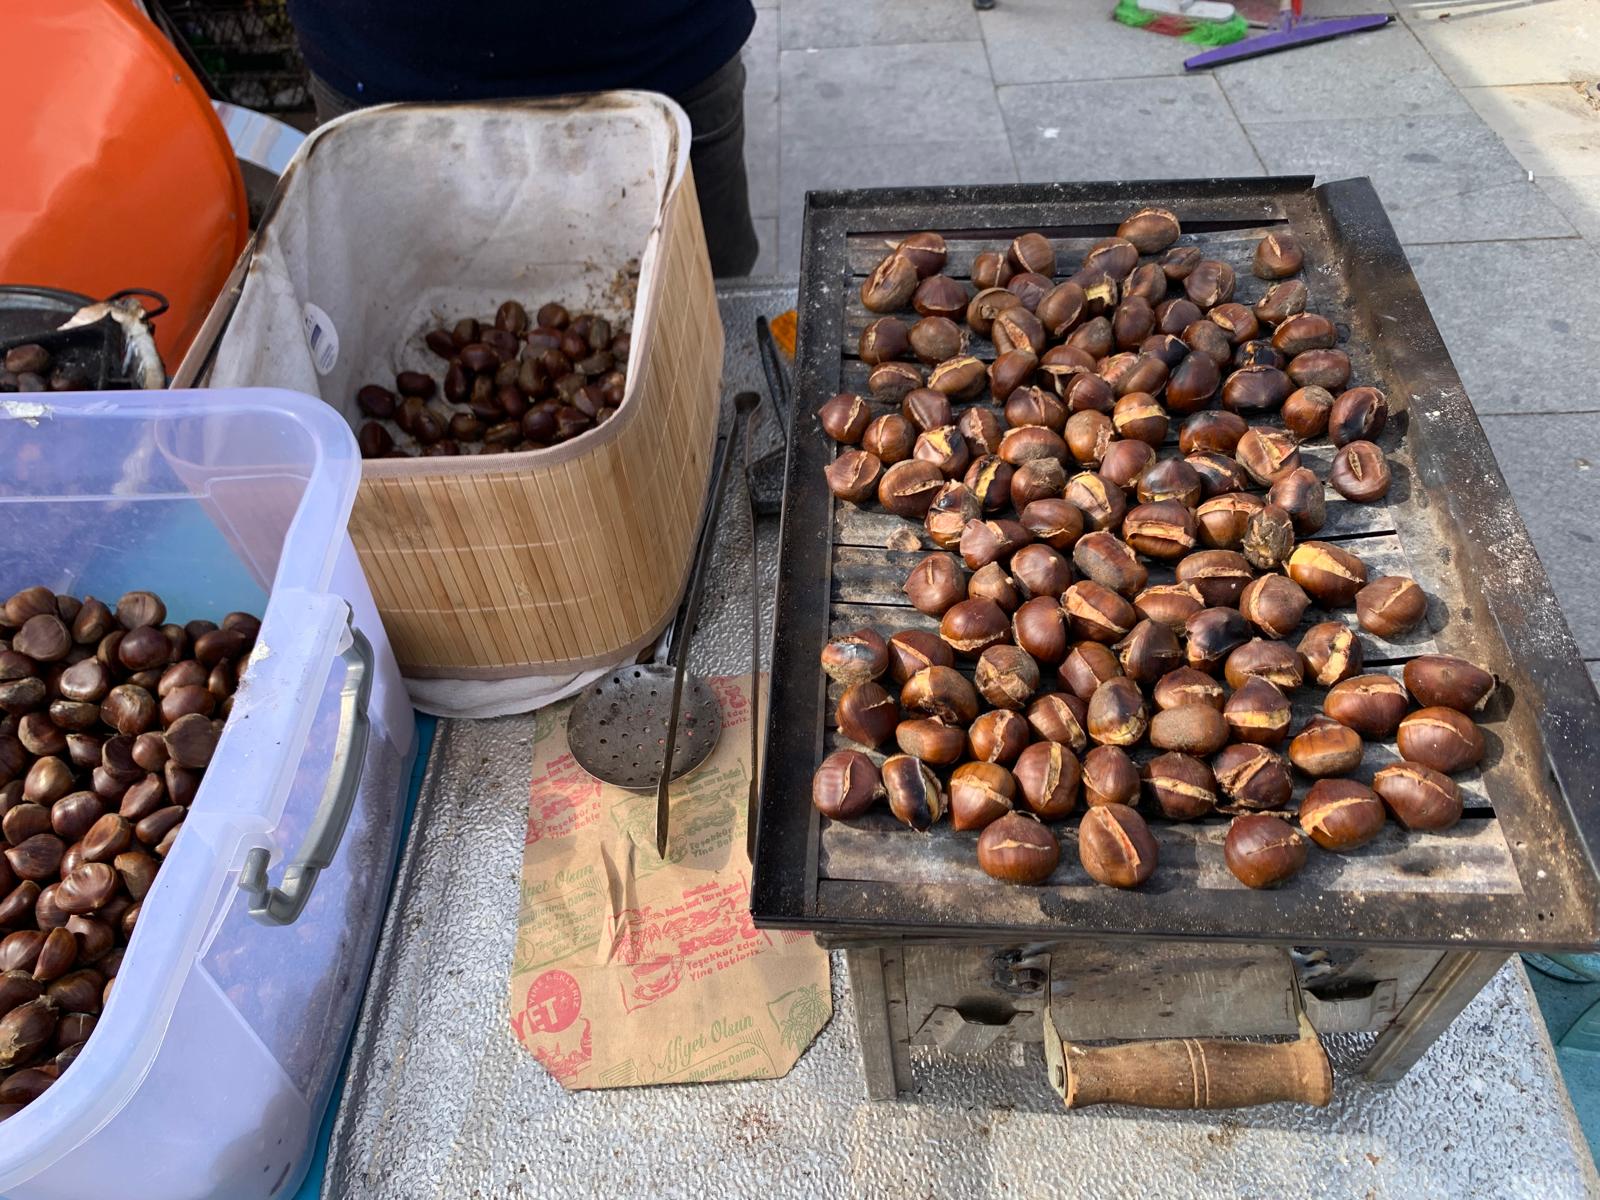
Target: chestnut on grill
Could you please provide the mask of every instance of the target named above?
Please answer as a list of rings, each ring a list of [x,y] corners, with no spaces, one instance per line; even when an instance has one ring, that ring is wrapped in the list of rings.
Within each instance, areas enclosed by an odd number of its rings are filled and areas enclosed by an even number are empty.
[[[1158,845],[1142,817],[1128,805],[1117,804],[1090,808],[1080,823],[1078,842],[1080,861],[1086,872],[1100,884],[1121,888],[1137,887],[1148,879],[1157,867],[1159,853]]]
[[[1176,501],[1189,509],[1199,504],[1204,490],[1204,483],[1197,469],[1184,459],[1164,459],[1153,463],[1138,477],[1137,494],[1142,503]]]
[[[1010,571],[1024,597],[1045,596],[1057,599],[1073,582],[1072,568],[1059,552],[1050,547],[1042,545],[1025,545],[1011,556]]]
[[[1007,424],[1012,427],[1031,425],[1043,426],[1059,433],[1064,429],[1068,418],[1066,406],[1061,399],[1052,393],[1033,386],[1020,386],[1009,392],[1007,396],[995,395],[996,400],[1003,400],[1005,405],[1004,413]],[[1023,353],[1014,350],[1012,354]]]
[[[865,754],[850,750],[838,750],[828,755],[814,774],[812,786],[813,805],[827,817],[837,820],[848,820],[862,815],[885,795],[879,769]]]
[[[1231,550],[1207,550],[1188,555],[1176,565],[1177,581],[1193,586],[1207,606],[1232,607],[1237,605],[1242,594],[1255,577],[1243,555]]]
[[[1010,492],[1012,503],[1019,513],[1035,500],[1059,498],[1064,489],[1066,478],[1065,468],[1055,459],[1041,458],[1028,461],[1013,471]]]
[[[1088,703],[1086,728],[1090,737],[1099,744],[1127,747],[1137,744],[1144,736],[1149,724],[1142,694],[1133,680],[1122,675],[1107,680],[1098,687]]]
[[[1221,685],[1211,676],[1194,668],[1185,666],[1170,672],[1159,680],[1152,691],[1153,700],[1159,709],[1164,710],[1191,704],[1205,704],[1220,712],[1225,702],[1225,692]]]
[[[1172,820],[1195,820],[1208,814],[1217,804],[1217,789],[1214,775],[1208,766],[1199,759],[1187,754],[1174,752],[1160,755],[1148,762],[1142,770],[1144,790],[1165,818]]]
[[[1397,747],[1404,758],[1445,774],[1454,774],[1479,764],[1485,752],[1485,743],[1481,732],[1471,719],[1456,709],[1442,706],[1430,706],[1409,714],[1400,721],[1396,736]]]
[[[1060,435],[1047,427],[1030,425],[1010,429],[1002,437],[998,453],[1000,458],[1014,467],[1034,459],[1049,458],[1064,463],[1068,460],[1069,452],[1067,444]]]
[[[1293,765],[1308,775],[1319,777],[1344,775],[1360,766],[1364,751],[1363,741],[1357,732],[1322,714],[1317,714],[1309,719],[1287,747],[1287,756]]]
[[[881,317],[870,323],[863,331],[858,340],[858,357],[871,366],[903,357],[910,348],[909,333],[906,324],[897,317]]]
[[[1288,513],[1296,535],[1303,537],[1321,530],[1326,518],[1326,506],[1323,482],[1311,471],[1302,466],[1278,478],[1269,489],[1268,500]]]
[[[1059,497],[1032,500],[1020,513],[1019,520],[1037,541],[1058,550],[1071,549],[1083,534],[1084,521],[1082,512],[1071,502]]]
[[[1210,674],[1215,673],[1232,651],[1250,639],[1249,627],[1243,617],[1236,609],[1221,607],[1209,607],[1198,612],[1186,622],[1186,659],[1189,666]]]
[[[1018,787],[1010,771],[996,764],[987,762],[968,762],[957,768],[952,775],[948,792],[952,827],[958,831],[981,829],[1011,812]]]
[[[962,480],[978,499],[984,512],[997,512],[1005,508],[1010,500],[1010,488],[1014,475],[1014,468],[997,455],[988,455],[973,461]]]
[[[1254,676],[1246,679],[1224,705],[1223,717],[1235,740],[1245,743],[1273,746],[1281,744],[1287,735],[1291,719],[1290,701],[1274,684],[1260,677]]]
[[[966,580],[954,557],[947,553],[933,553],[927,555],[913,568],[902,590],[913,605],[920,611],[931,616],[941,616],[957,603],[967,597]]]
[[[1274,484],[1301,466],[1297,440],[1289,432],[1253,427],[1242,436],[1233,456],[1257,484],[1265,487]]]
[[[917,289],[919,277],[916,268],[909,258],[901,256],[897,250],[882,259],[863,283],[860,290],[860,297],[864,307],[873,312],[888,313],[905,307]]]
[[[881,770],[882,778],[891,811],[901,822],[918,831],[927,831],[942,817],[947,805],[947,798],[937,778],[927,766],[913,757],[901,754],[886,759]]]
[[[1391,471],[1383,452],[1374,442],[1357,440],[1350,442],[1335,453],[1329,475],[1329,483],[1345,498],[1360,502],[1371,502],[1381,499],[1387,494],[1391,484]]]
[[[940,636],[960,654],[976,658],[985,649],[1005,640],[1010,630],[1010,623],[1004,611],[990,599],[968,599],[959,602],[945,612],[941,620]]]
[[[937,467],[930,463],[914,459],[910,459],[895,464],[884,471],[878,483],[877,493],[880,504],[888,511],[898,516],[913,518],[924,517],[935,496],[945,482],[945,477]]]
[[[968,730],[968,750],[972,758],[978,761],[1006,764],[1014,762],[1028,745],[1030,737],[1029,725],[1021,715],[1005,710],[992,710],[979,715]]]
[[[1062,685],[1087,703],[1102,682],[1124,673],[1119,656],[1104,644],[1091,641],[1082,641],[1074,645],[1058,668],[1057,675]]]
[[[1367,582],[1366,568],[1359,558],[1336,545],[1320,541],[1309,541],[1296,546],[1287,559],[1286,568],[1288,575],[1319,603],[1328,607],[1340,607],[1352,604],[1357,593]]]
[[[931,388],[919,387],[907,392],[901,401],[902,413],[922,433],[952,424],[953,413],[948,396]]]
[[[1469,714],[1478,709],[1495,686],[1495,677],[1489,672],[1459,657],[1438,654],[1420,656],[1408,662],[1403,669],[1403,679],[1407,689],[1420,705],[1427,707],[1444,706]]]
[[[1281,411],[1285,425],[1297,438],[1308,439],[1318,437],[1327,432],[1334,399],[1331,393],[1323,387],[1313,385],[1298,388],[1286,398]]]
[[[988,875],[1003,882],[1017,884],[1038,884],[1046,881],[1059,863],[1060,847],[1055,837],[1032,816],[1013,812],[997,820],[984,829],[978,839],[977,854],[980,867]]]
[[[1123,282],[1122,290],[1124,298],[1141,298],[1153,306],[1164,301],[1168,287],[1168,280],[1158,264],[1154,263],[1142,263],[1131,271]]]
[[[1272,285],[1256,303],[1252,310],[1262,323],[1275,326],[1295,315],[1304,312],[1309,296],[1308,288],[1302,280],[1290,279]]]
[[[1179,220],[1170,210],[1157,207],[1144,207],[1125,219],[1118,227],[1117,236],[1130,242],[1140,254],[1157,254],[1176,243],[1181,231]]]
[[[897,253],[912,263],[919,278],[926,278],[943,270],[947,257],[947,245],[942,235],[932,230],[909,234],[896,248]]]
[[[1323,687],[1330,687],[1361,672],[1364,662],[1364,650],[1359,638],[1349,627],[1338,621],[1328,621],[1312,626],[1302,638],[1297,649],[1305,662],[1309,680]]]
[[[1400,823],[1411,831],[1439,831],[1453,826],[1461,817],[1463,806],[1459,788],[1448,776],[1420,763],[1404,762],[1380,769],[1374,776],[1373,789]]]
[[[1191,509],[1175,499],[1137,505],[1123,520],[1123,538],[1136,550],[1151,557],[1166,560],[1178,559],[1193,549],[1197,541],[1195,520]]]
[[[989,563],[1009,558],[1015,550],[1029,542],[1031,537],[1026,528],[1016,521],[1005,519],[969,521],[962,533],[959,545],[963,560],[969,569],[975,570]]]
[[[1113,408],[1112,421],[1117,433],[1123,438],[1146,442],[1152,446],[1160,446],[1167,435],[1170,422],[1167,412],[1150,394],[1142,392],[1131,392],[1119,399]]]
[[[971,275],[975,285],[986,290],[1003,289],[1016,270],[1006,255],[997,251],[987,250],[978,253],[974,259]]]
[[[1230,302],[1213,307],[1207,315],[1209,320],[1218,325],[1234,345],[1239,345],[1254,339],[1259,331],[1259,323],[1250,308],[1235,302]]]
[[[914,446],[912,458],[932,464],[947,478],[958,478],[965,470],[971,458],[965,440],[953,424],[919,434]]]
[[[1164,334],[1178,335],[1193,322],[1203,319],[1204,314],[1199,307],[1185,297],[1174,297],[1157,302],[1154,310],[1160,332]]]
[[[1044,327],[1039,318],[1027,307],[1028,298],[1035,293],[1031,290],[1021,296],[1022,304],[1001,310],[995,317],[991,326],[991,337],[998,353],[1004,353],[1014,349],[1025,348],[1037,355],[1045,351],[1046,337]]]
[[[1057,742],[1045,741],[1028,746],[1017,759],[1013,772],[1027,808],[1045,820],[1059,820],[1071,813],[1076,806],[1081,774],[1079,761],[1068,747]]]
[[[1310,603],[1310,598],[1298,584],[1283,576],[1270,574],[1259,577],[1246,586],[1240,594],[1238,604],[1241,614],[1270,638],[1283,638],[1289,636],[1298,626]]]
[[[1224,676],[1230,687],[1239,688],[1251,677],[1263,678],[1287,693],[1303,683],[1303,664],[1300,656],[1293,647],[1282,641],[1256,638],[1239,647],[1229,655],[1224,665]]]
[[[1224,793],[1239,806],[1251,809],[1277,809],[1287,805],[1292,793],[1292,781],[1287,764],[1278,754],[1264,746],[1252,743],[1237,743],[1224,748],[1212,761],[1211,765],[1218,783]]]
[[[829,640],[821,652],[821,664],[825,673],[837,682],[848,685],[878,678],[888,669],[889,655],[887,643],[880,635],[871,629],[864,628]]]
[[[1370,582],[1357,593],[1355,600],[1358,618],[1363,628],[1381,637],[1391,639],[1402,636],[1416,628],[1426,614],[1428,598],[1415,581],[1403,576],[1384,576]]]
[[[973,684],[951,666],[933,665],[917,670],[901,688],[900,704],[910,711],[938,718],[951,725],[967,725],[977,716],[978,698]]]
[[[1204,310],[1229,301],[1234,294],[1235,274],[1231,265],[1217,260],[1201,259],[1183,281],[1187,297]]]
[[[1208,703],[1189,703],[1159,710],[1151,720],[1149,728],[1150,743],[1158,749],[1202,756],[1213,754],[1222,748],[1229,740],[1229,726],[1223,715]]]
[[[1284,370],[1294,384],[1301,387],[1315,385],[1334,391],[1341,390],[1348,383],[1352,369],[1349,357],[1344,351],[1336,349],[1316,349],[1303,352],[1290,360]]]
[[[1035,315],[1051,338],[1059,338],[1075,327],[1083,319],[1087,305],[1087,297],[1082,287],[1076,283],[1068,281],[1057,285],[1040,300],[1035,309]]]
[[[988,368],[990,394],[996,402],[1004,403],[1015,393],[1029,384],[1038,367],[1038,358],[1029,347],[1021,347],[1000,354]]]
[[[1016,645],[1000,644],[986,649],[979,657],[975,673],[975,683],[978,691],[987,702],[997,708],[1021,710],[1038,689],[1040,676],[1038,665],[1028,653]]]
[[[1079,539],[1073,551],[1073,563],[1086,578],[1125,596],[1133,596],[1146,584],[1148,571],[1130,545],[1109,532],[1093,530]]]
[[[859,442],[871,419],[872,415],[864,400],[858,395],[842,393],[833,397],[819,408],[818,417],[824,431],[836,441],[845,444],[853,444]]]
[[[1011,242],[1007,252],[1007,258],[1017,271],[1032,272],[1048,276],[1054,273],[1056,265],[1056,252],[1051,242],[1040,232],[1029,232],[1018,236]]]
[[[1161,260],[1161,266],[1170,281],[1180,282],[1186,278],[1201,261],[1202,253],[1198,246],[1179,246],[1168,250]]]
[[[1183,651],[1176,635],[1169,627],[1146,619],[1139,622],[1119,647],[1119,659],[1124,671],[1129,677],[1142,684],[1153,684],[1163,676],[1183,664]]]
[[[919,630],[894,633],[888,640],[890,678],[897,684],[904,685],[920,670],[931,666],[954,667],[955,658],[953,650],[935,634]]]
[[[1300,805],[1299,822],[1306,833],[1324,849],[1341,852],[1356,848],[1372,840],[1383,828],[1386,818],[1384,805],[1372,789],[1354,781],[1345,779],[1321,779],[1314,783]]]
[[[1115,439],[1115,428],[1112,419],[1104,413],[1091,409],[1073,412],[1064,425],[1064,444],[1067,450],[1077,462],[1091,467],[1100,465]]]
[[[970,298],[964,285],[942,274],[934,274],[922,279],[916,286],[911,297],[911,306],[923,317],[941,316],[952,319],[964,313]]]
[[[990,599],[1008,613],[1014,613],[1023,599],[1015,583],[998,563],[990,563],[976,571],[968,581],[967,594],[970,599]]]
[[[1372,387],[1357,387],[1344,392],[1333,403],[1329,413],[1327,429],[1329,438],[1337,448],[1358,440],[1372,440],[1381,434],[1386,425],[1389,412],[1388,398],[1379,389]]]
[[[1038,662],[1049,665],[1060,662],[1067,652],[1068,639],[1066,614],[1054,598],[1047,596],[1039,596],[1024,602],[1016,611],[1012,619],[1012,632],[1017,645],[1024,649]]]
[[[912,351],[919,360],[931,366],[962,354],[966,347],[966,337],[960,326],[946,316],[926,316],[914,323],[909,330],[908,339]]]
[[[1067,615],[1071,631],[1075,637],[1110,643],[1119,640],[1131,630],[1137,619],[1131,604],[1115,592],[1091,580],[1079,580],[1063,594],[1061,604]]]
[[[1394,734],[1407,710],[1408,702],[1405,690],[1397,680],[1385,674],[1368,674],[1349,678],[1334,685],[1324,699],[1324,711],[1329,717],[1346,725],[1368,738],[1384,739]]]
[[[1216,451],[1201,451],[1187,456],[1183,461],[1195,472],[1201,483],[1202,497],[1209,498],[1240,492],[1249,487],[1252,481],[1246,471],[1232,457]]]
[[[1060,744],[1079,754],[1088,746],[1088,736],[1086,726],[1087,708],[1084,702],[1075,696],[1059,693],[1050,693],[1036,699],[1027,711],[1028,723],[1039,737],[1047,741]]]
[[[868,389],[876,400],[889,403],[899,402],[912,392],[924,387],[924,378],[920,368],[908,363],[893,361],[883,363],[873,368],[868,378]]]
[[[1258,365],[1241,368],[1229,375],[1222,388],[1221,402],[1224,408],[1235,413],[1252,415],[1277,411],[1295,387],[1284,371],[1271,366]]]
[[[1107,530],[1119,525],[1126,512],[1127,501],[1122,489],[1103,476],[1090,472],[1083,472],[1069,478],[1063,497],[1079,509],[1088,528],[1096,530]]]
[[[925,762],[941,766],[948,766],[960,761],[965,751],[966,733],[961,727],[948,725],[935,718],[914,718],[898,723],[895,732],[896,741],[901,751]]]
[[[1179,336],[1194,352],[1210,358],[1219,371],[1227,366],[1231,361],[1233,349],[1225,333],[1215,323],[1200,318],[1186,327]]]
[[[1171,411],[1180,415],[1196,413],[1208,403],[1221,383],[1220,367],[1215,358],[1205,352],[1191,352],[1169,371],[1165,396],[1166,405]],[[1226,337],[1217,329],[1217,335],[1226,346]],[[1202,335],[1203,340],[1211,335]]]
[[[1197,588],[1190,584],[1180,582],[1146,587],[1133,597],[1134,610],[1141,617],[1163,624],[1177,634],[1182,634],[1187,619],[1206,605]]]
[[[849,686],[840,697],[836,711],[836,722],[841,734],[853,741],[875,748],[889,738],[900,718],[899,710],[892,698],[876,682],[866,681]]]
[[[1125,750],[1117,746],[1101,745],[1089,751],[1083,759],[1082,777],[1086,806],[1134,805],[1139,791],[1139,771]]]
[[[968,443],[969,449],[975,459],[996,455],[1004,430],[996,414],[986,407],[976,406],[964,411],[957,422],[957,426]]]
[[[1224,840],[1224,859],[1231,873],[1248,887],[1260,889],[1276,886],[1295,874],[1304,866],[1308,856],[1307,841],[1284,820],[1267,814],[1255,813],[1235,817]]]
[[[1333,348],[1337,340],[1337,330],[1332,321],[1322,315],[1308,312],[1303,312],[1287,318],[1276,326],[1272,339],[1273,347],[1291,359],[1308,351]]]
[[[1251,518],[1266,506],[1259,497],[1243,492],[1222,494],[1202,502],[1196,510],[1197,534],[1199,541],[1208,548],[1237,549],[1242,547]],[[1292,540],[1292,531],[1287,514],[1283,514],[1284,526]]]
[[[924,519],[924,524],[931,540],[942,549],[956,549],[967,524],[982,517],[982,506],[976,495],[963,482],[951,481],[944,484],[935,494]]]
[[[1253,273],[1259,278],[1267,280],[1278,280],[1294,274],[1301,269],[1304,259],[1303,251],[1294,235],[1286,231],[1274,231],[1265,235],[1258,243],[1253,256],[1252,265]]]
[[[1112,314],[1113,339],[1118,347],[1125,350],[1134,350],[1155,331],[1155,320],[1152,305],[1143,297],[1135,295],[1124,297]]]

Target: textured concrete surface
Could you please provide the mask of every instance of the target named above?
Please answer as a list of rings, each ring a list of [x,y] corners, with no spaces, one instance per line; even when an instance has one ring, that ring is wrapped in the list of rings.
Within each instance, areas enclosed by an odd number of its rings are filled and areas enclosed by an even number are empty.
[[[324,1196],[370,1200],[505,1200],[534,1197],[1073,1197],[1280,1198],[1289,1196],[1562,1198],[1600,1193],[1600,1189],[1520,965],[1505,968],[1403,1080],[1389,1089],[1365,1085],[1351,1075],[1368,1039],[1329,1038],[1337,1081],[1335,1102],[1325,1110],[1283,1105],[1220,1114],[1157,1113],[1111,1108],[1065,1113],[1046,1083],[1040,1055],[1007,1046],[981,1060],[917,1061],[918,1101],[877,1105],[863,1099],[857,1037],[843,963],[835,956],[833,1020],[788,1078],[774,1082],[568,1094],[513,1040],[505,988],[515,937],[533,721],[508,718],[441,726],[357,1035],[324,1185]],[[731,492],[693,651],[696,671],[736,674],[747,666],[749,521]],[[760,372],[747,333],[757,312],[777,312],[792,302],[790,290],[750,286],[723,302],[729,337],[728,392],[756,385]],[[776,522],[759,524],[763,595],[773,594]]]

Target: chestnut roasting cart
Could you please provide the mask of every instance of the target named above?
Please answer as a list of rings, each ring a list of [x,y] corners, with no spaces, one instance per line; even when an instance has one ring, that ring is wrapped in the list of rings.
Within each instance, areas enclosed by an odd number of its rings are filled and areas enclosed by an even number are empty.
[[[1364,178],[1316,186],[1309,177],[901,189],[811,193],[806,212],[796,389],[782,530],[771,695],[751,905],[758,926],[807,929],[847,955],[869,1096],[887,1100],[912,1093],[912,1045],[954,1056],[982,1052],[1002,1041],[1044,1041],[1058,1091],[1061,1038],[1075,1044],[1301,1036],[1264,1045],[1265,1060],[1241,1064],[1238,1085],[1176,1097],[1162,1091],[1160,1046],[1092,1098],[1199,1107],[1314,1096],[1294,1080],[1314,1031],[1376,1033],[1362,1070],[1372,1081],[1399,1079],[1514,951],[1593,949],[1600,943],[1600,890],[1593,850],[1600,840],[1600,705],[1528,536],[1378,197]],[[849,823],[823,819],[810,803],[810,779],[821,758],[838,746],[829,681],[816,664],[827,637],[869,624],[883,632],[937,626],[907,603],[900,589],[912,564],[931,547],[887,549],[891,533],[921,527],[832,498],[822,476],[835,451],[813,413],[834,392],[867,392],[856,340],[869,319],[858,289],[889,243],[912,230],[940,230],[950,245],[946,274],[965,279],[975,254],[1037,228],[1070,264],[1141,205],[1171,208],[1191,243],[1236,267],[1239,300],[1250,305],[1266,287],[1248,267],[1262,233],[1289,227],[1305,249],[1310,308],[1335,320],[1358,381],[1387,392],[1395,413],[1381,439],[1395,474],[1386,504],[1352,505],[1330,491],[1324,539],[1345,543],[1377,574],[1410,574],[1432,598],[1425,626],[1395,643],[1367,636],[1368,670],[1397,670],[1417,653],[1455,653],[1491,669],[1501,682],[1482,721],[1490,750],[1481,768],[1461,778],[1466,814],[1444,833],[1409,833],[1393,825],[1352,855],[1319,853],[1281,889],[1250,891],[1223,866],[1225,819],[1153,824],[1161,865],[1147,885],[1129,892],[1095,885],[1079,866],[1073,826],[1064,827],[1061,864],[1044,887],[1007,887],[978,870],[973,834],[912,832],[883,810]],[[1293,696],[1298,727],[1321,697],[1303,688]],[[1393,747],[1368,746],[1365,775],[1395,758]],[[1326,475],[1326,445],[1301,452]],[[994,347],[975,335],[970,352],[991,359]],[[1232,1063],[1222,1042],[1214,1061]]]

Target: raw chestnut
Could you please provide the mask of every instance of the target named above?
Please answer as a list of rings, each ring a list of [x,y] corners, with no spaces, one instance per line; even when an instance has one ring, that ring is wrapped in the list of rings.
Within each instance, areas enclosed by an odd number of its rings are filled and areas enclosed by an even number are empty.
[[[1463,803],[1458,787],[1448,776],[1419,763],[1403,762],[1378,770],[1373,779],[1373,789],[1404,827],[1413,831],[1438,831],[1451,827],[1460,819]]]
[[[1427,597],[1413,579],[1402,576],[1384,576],[1371,581],[1357,593],[1355,601],[1358,618],[1363,629],[1387,639],[1401,637],[1416,628],[1426,614]]]
[[[894,701],[884,689],[875,682],[868,681],[849,686],[840,697],[836,711],[836,723],[841,734],[853,741],[872,747],[878,746],[891,736],[900,718],[899,710]]]
[[[1040,675],[1037,662],[1017,645],[1001,644],[989,647],[980,655],[975,672],[975,684],[979,694],[995,708],[1019,710],[1025,706],[1039,686]]]
[[[894,755],[885,760],[881,773],[890,808],[895,817],[914,830],[927,831],[943,816],[947,803],[947,798],[937,778],[924,763],[907,755]]]
[[[1280,884],[1295,874],[1305,865],[1308,855],[1307,841],[1283,819],[1258,812],[1235,817],[1224,840],[1224,859],[1230,871],[1239,881],[1252,888],[1269,888]]]
[[[1305,662],[1308,680],[1324,687],[1330,687],[1361,672],[1364,664],[1364,650],[1358,635],[1340,621],[1328,621],[1312,626],[1302,638],[1297,649]]]
[[[1149,723],[1150,744],[1161,750],[1182,752],[1190,755],[1208,756],[1220,750],[1229,740],[1229,727],[1222,714],[1208,703],[1188,703],[1160,710]]]
[[[1223,717],[1236,742],[1273,746],[1279,745],[1287,736],[1291,718],[1291,710],[1288,698],[1277,686],[1260,677],[1249,677],[1229,698],[1224,706]]]
[[[1214,758],[1211,765],[1218,783],[1224,793],[1239,806],[1250,809],[1280,809],[1289,802],[1292,792],[1292,781],[1286,761],[1272,750],[1258,744],[1242,743],[1227,746]]]
[[[1155,870],[1158,862],[1158,845],[1143,818],[1128,805],[1119,804],[1091,808],[1080,822],[1078,842],[1080,861],[1086,872],[1100,884],[1121,888],[1134,888],[1145,882]]]
[[[1005,710],[993,710],[979,715],[968,730],[968,751],[976,761],[1006,764],[1013,763],[1029,744],[1030,733],[1026,720],[1021,715]]]
[[[1045,741],[1028,746],[1016,760],[1013,772],[1025,804],[1030,811],[1046,820],[1059,820],[1071,813],[1076,806],[1081,770],[1078,760],[1068,747],[1057,742]]]
[[[1420,705],[1427,707],[1443,706],[1467,713],[1475,711],[1494,688],[1496,680],[1491,673],[1461,658],[1447,655],[1424,655],[1408,661],[1403,670],[1403,679],[1407,689]]]
[[[1017,792],[1017,784],[1011,772],[993,762],[968,762],[956,768],[952,775],[948,792],[952,826],[957,832],[981,829],[1011,812]]]
[[[1383,452],[1376,444],[1369,441],[1358,440],[1341,447],[1334,455],[1329,474],[1329,483],[1346,499],[1359,502],[1374,502],[1386,496],[1391,485],[1392,473]]]
[[[951,666],[935,665],[923,668],[910,677],[902,687],[899,701],[906,709],[940,719],[951,725],[967,725],[977,716],[978,698],[973,684]]]
[[[863,815],[884,793],[880,773],[876,765],[865,754],[851,750],[837,750],[827,756],[813,776],[812,797],[815,808],[831,819],[847,820]]]
[[[1311,717],[1287,747],[1287,757],[1292,764],[1303,772],[1314,777],[1345,775],[1360,766],[1365,746],[1357,732],[1322,714]]]
[[[1481,732],[1470,718],[1454,708],[1433,705],[1411,713],[1400,721],[1396,735],[1396,744],[1403,758],[1446,774],[1454,774],[1477,765],[1485,754],[1485,743]]]
[[[864,628],[852,633],[833,638],[825,645],[821,654],[821,664],[824,671],[832,679],[846,686],[878,678],[889,668],[889,649],[882,636],[870,629]]]
[[[1323,710],[1329,717],[1346,725],[1369,739],[1386,739],[1394,734],[1408,708],[1408,697],[1400,682],[1385,674],[1366,674],[1352,677],[1335,684],[1328,692],[1324,700]]]
[[[1351,850],[1369,842],[1381,832],[1386,820],[1385,806],[1371,788],[1349,779],[1318,779],[1300,803],[1298,819],[1303,830],[1323,849],[1339,852]]]
[[[1282,641],[1256,638],[1235,649],[1224,663],[1224,676],[1230,687],[1241,688],[1246,680],[1253,677],[1265,679],[1287,693],[1302,684],[1304,677],[1304,667],[1300,656],[1293,647]]]
[[[1195,704],[1204,704],[1220,712],[1225,702],[1225,690],[1213,677],[1194,668],[1185,666],[1168,673],[1159,680],[1153,690],[1152,697],[1158,708],[1164,710]]]
[[[1287,559],[1286,573],[1317,602],[1328,607],[1340,607],[1352,604],[1356,595],[1367,582],[1366,568],[1359,558],[1336,545],[1321,541],[1307,541],[1296,546]]]
[[[1013,812],[1002,817],[986,827],[978,837],[977,856],[981,869],[995,879],[1012,884],[1039,884],[1047,880],[1059,863],[1060,847],[1056,838],[1032,815]]]
[[[1149,761],[1142,770],[1144,790],[1164,817],[1171,820],[1195,820],[1207,815],[1217,804],[1217,790],[1214,775],[1208,766],[1199,759],[1183,753],[1165,753]]]
[[[1137,799],[1140,784],[1139,771],[1126,751],[1120,747],[1103,745],[1090,750],[1083,759],[1082,778],[1086,805],[1093,808],[1108,805],[1132,805]]]
[[[895,731],[896,742],[902,752],[936,766],[950,766],[960,761],[965,751],[966,733],[961,727],[948,725],[936,718],[913,718],[899,723]]]

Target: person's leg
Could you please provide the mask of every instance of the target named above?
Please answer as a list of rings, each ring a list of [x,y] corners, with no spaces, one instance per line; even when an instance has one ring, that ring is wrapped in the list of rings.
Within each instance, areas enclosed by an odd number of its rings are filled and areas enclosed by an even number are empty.
[[[713,273],[717,277],[748,275],[755,263],[759,248],[751,216],[743,148],[744,130],[743,104],[746,72],[738,54],[702,82],[674,97],[689,115],[692,129],[691,160]]]

